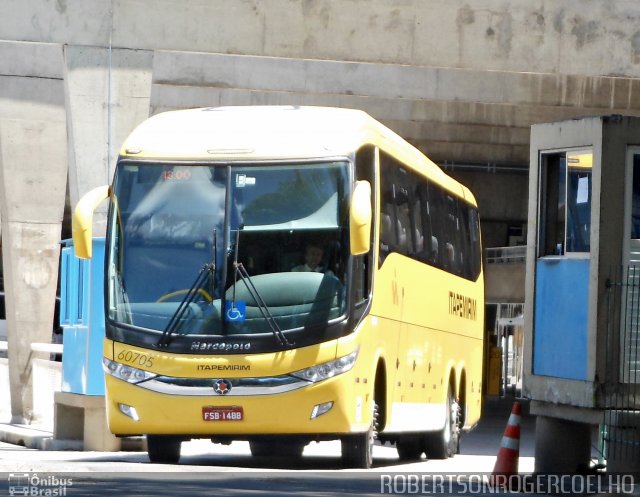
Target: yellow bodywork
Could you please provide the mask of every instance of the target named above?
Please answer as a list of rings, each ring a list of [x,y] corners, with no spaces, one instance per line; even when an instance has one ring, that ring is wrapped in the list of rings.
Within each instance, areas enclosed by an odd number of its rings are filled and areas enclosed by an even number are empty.
[[[187,434],[201,436],[244,434],[309,434],[347,433],[353,431],[364,431],[369,425],[372,406],[372,371],[368,359],[371,353],[365,343],[359,351],[358,359],[353,369],[346,373],[292,392],[269,395],[243,396],[223,396],[215,394],[212,388],[210,396],[169,395],[150,391],[106,374],[106,392],[108,417],[110,430],[118,435],[148,434]],[[159,352],[106,340],[104,348],[105,357],[141,369],[168,376],[193,378],[273,377],[297,371],[312,365],[330,361],[336,358],[336,351],[342,356],[354,351],[359,341],[352,336],[308,347],[267,354],[218,356],[210,355],[185,355]],[[212,422],[203,420],[202,409],[206,406],[242,406],[245,418],[241,421]],[[238,371],[216,376],[197,367],[204,365],[227,365],[250,366],[250,370]],[[332,401],[335,405],[329,412],[311,420],[313,406]],[[135,407],[140,419],[135,421],[120,411],[119,404]],[[359,397],[359,404],[353,401]]]
[[[342,338],[304,348],[253,355],[171,354],[106,340],[104,350],[105,358],[158,374],[186,378],[274,377],[340,358],[358,349],[358,358],[351,371],[288,393],[252,396],[188,396],[157,393],[106,375],[107,408],[110,430],[117,435],[152,434],[180,434],[198,436],[270,434],[336,434],[365,431],[371,423],[377,369],[384,371],[386,430],[402,431],[401,419],[394,419],[399,408],[429,406],[444,410],[449,384],[453,384],[456,397],[465,403],[465,428],[477,424],[481,406],[484,317],[484,286],[482,272],[476,281],[469,281],[392,252],[378,268],[378,226],[374,227],[373,285],[371,307],[354,332]],[[331,157],[352,157],[362,146],[374,146],[469,204],[477,205],[471,192],[446,174],[418,150],[363,112],[346,109],[281,108],[277,110],[259,107],[238,109],[197,109],[159,114],[142,123],[123,144],[120,158],[162,161],[246,161],[307,160]],[[232,406],[243,406],[244,421],[203,421],[202,409],[206,406]],[[218,374],[196,367],[203,364],[245,365],[251,369]],[[315,419],[310,419],[314,405],[333,401],[333,408]],[[119,404],[134,407],[140,419],[135,420],[121,412]],[[445,424],[443,419],[423,420],[432,428]],[[97,193],[83,207],[86,211],[98,199]],[[380,206],[375,204],[374,220],[380,221]],[[81,237],[73,228],[76,251]],[[376,184],[381,183],[376,163]]]
[[[74,210],[72,221],[72,234],[74,242],[75,253],[78,258],[89,259],[92,257],[93,215],[95,209],[100,203],[108,198],[109,190],[109,186],[100,186],[89,191],[81,198]]]
[[[466,409],[465,427],[470,428],[478,422],[481,413],[484,321],[484,288],[482,275],[474,282],[455,277],[439,269],[416,263],[408,258],[392,253],[387,257],[375,276],[375,290],[371,313],[377,317],[379,333],[388,338],[385,348],[389,363],[397,367],[387,383],[390,387],[387,394],[395,403],[413,403],[445,404],[449,383],[453,382],[455,397],[465,400],[464,405]],[[476,300],[475,315],[462,316],[450,313],[451,294],[467,296]],[[464,388],[460,383],[466,377]]]

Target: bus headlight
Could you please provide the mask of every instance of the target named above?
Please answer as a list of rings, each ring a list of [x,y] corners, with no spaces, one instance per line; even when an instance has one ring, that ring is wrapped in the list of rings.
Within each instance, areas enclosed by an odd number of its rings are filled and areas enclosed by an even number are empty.
[[[321,381],[346,372],[352,369],[355,363],[358,353],[358,349],[352,353],[332,361],[291,373],[290,375],[313,383]]]
[[[106,358],[103,358],[103,368],[106,373],[121,380],[134,384],[154,378],[158,375],[110,360]]]

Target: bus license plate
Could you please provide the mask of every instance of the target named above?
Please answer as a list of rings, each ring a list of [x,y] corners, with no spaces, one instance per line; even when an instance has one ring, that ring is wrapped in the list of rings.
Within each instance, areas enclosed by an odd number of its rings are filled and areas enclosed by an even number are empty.
[[[202,416],[204,421],[243,421],[243,408],[240,406],[228,406],[223,407],[213,406],[204,406],[202,409]]]

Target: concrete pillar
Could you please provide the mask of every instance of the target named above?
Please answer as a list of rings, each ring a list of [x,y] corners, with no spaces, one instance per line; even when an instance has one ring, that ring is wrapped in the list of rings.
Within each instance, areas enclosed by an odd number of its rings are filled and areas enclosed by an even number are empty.
[[[0,120],[0,201],[2,208],[3,263],[7,325],[12,422],[21,423],[30,421],[32,410],[32,398],[31,343],[38,342],[51,343],[59,258],[59,243],[65,198],[66,174],[66,137],[64,121],[25,120]]]
[[[66,46],[64,50],[65,79],[65,95],[67,114],[69,145],[69,190],[72,209],[83,194],[95,187],[110,183],[120,146],[129,132],[149,115],[153,52],[140,50],[127,50],[80,46]],[[94,236],[103,236],[106,228],[106,202],[95,211]]]
[[[591,450],[591,428],[588,424],[537,415],[536,421],[535,442],[535,461],[534,472],[544,474],[572,474],[583,471],[589,467]]]
[[[58,44],[10,42],[0,42],[0,103],[0,209],[7,330],[9,353],[9,373],[12,417],[15,422],[30,421],[32,406],[31,342],[51,342],[58,268],[60,228],[64,208],[67,167],[64,98],[62,79],[62,49]]]

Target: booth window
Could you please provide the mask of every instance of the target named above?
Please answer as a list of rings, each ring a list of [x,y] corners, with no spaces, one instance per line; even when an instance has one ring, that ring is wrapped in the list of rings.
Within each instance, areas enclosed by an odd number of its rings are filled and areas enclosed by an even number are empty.
[[[632,219],[631,224],[631,239],[640,239],[640,154],[634,154],[633,159],[633,164],[632,195],[632,206],[631,215]]]
[[[590,251],[590,236],[592,189],[592,154],[590,150],[547,153],[541,154],[540,167],[539,198],[540,217],[539,236],[539,256],[562,255],[569,253],[586,253]]]

